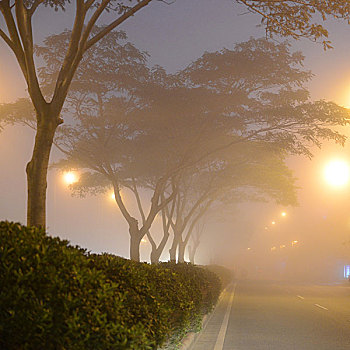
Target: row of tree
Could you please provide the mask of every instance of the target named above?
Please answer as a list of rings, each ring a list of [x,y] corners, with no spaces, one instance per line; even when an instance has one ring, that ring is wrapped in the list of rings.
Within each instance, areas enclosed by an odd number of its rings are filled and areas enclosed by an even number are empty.
[[[157,262],[170,240],[170,260],[183,262],[186,248],[193,236],[190,253],[192,262],[199,243],[199,221],[214,208],[245,200],[273,200],[284,205],[296,205],[295,180],[284,159],[293,154],[311,156],[310,147],[321,144],[322,139],[331,139],[343,144],[345,138],[331,128],[335,125],[345,125],[348,121],[348,112],[335,104],[323,101],[311,102],[305,86],[312,74],[302,68],[303,57],[299,52],[291,53],[288,43],[275,44],[264,39],[254,39],[217,52],[207,53],[176,74],[168,74],[160,66],[150,67],[147,62],[148,55],[127,41],[125,33],[112,31],[92,47],[83,58],[72,80],[62,115],[72,123],[60,127],[54,142],[65,156],[55,166],[61,169],[80,169],[80,181],[72,186],[73,193],[82,196],[108,191],[113,188],[116,202],[129,227],[131,260],[140,260],[140,242],[146,235],[152,247],[151,262]],[[65,58],[63,48],[68,46],[72,34],[66,30],[63,34],[49,36],[42,45],[34,49],[46,64],[38,71],[46,100],[53,97],[59,69]],[[28,100],[20,100],[13,104],[2,106],[0,116],[9,122],[17,121],[33,125],[35,113]],[[158,213],[162,217],[163,236],[157,241],[152,234],[152,225]],[[132,203],[124,200],[121,191],[125,187],[134,195],[137,211]]]
[[[65,52],[62,45],[56,52],[57,56],[61,59],[56,71],[52,73],[52,94],[46,95],[45,90],[40,81],[40,71],[36,70],[35,57],[36,50],[33,35],[33,25],[37,20],[35,16],[39,9],[44,6],[53,8],[62,15],[70,0],[0,0],[0,16],[1,20],[0,37],[14,55],[22,72],[28,88],[28,92],[35,111],[36,135],[32,157],[26,168],[28,189],[27,222],[28,226],[46,227],[46,201],[47,173],[51,149],[58,126],[64,122],[61,113],[74,76],[82,60],[94,56],[89,52],[93,47],[124,22],[137,14],[142,14],[142,10],[154,0],[76,0],[73,7],[68,9],[76,14],[71,32],[67,32],[66,40],[67,44]],[[346,1],[340,0],[318,1],[312,0],[300,1],[232,0],[261,17],[267,36],[279,35],[292,37],[296,39],[303,37],[322,42],[325,48],[329,47],[330,43],[327,39],[328,33],[322,24],[317,23],[317,19],[338,18],[350,21],[350,4]],[[104,13],[109,13],[111,18],[104,27],[98,27],[97,22],[103,20]],[[120,56],[115,55],[115,65],[119,64]],[[104,58],[99,61],[104,65]],[[239,87],[239,78],[236,83]],[[50,71],[50,66],[45,68]],[[152,11],[156,11],[155,5]]]

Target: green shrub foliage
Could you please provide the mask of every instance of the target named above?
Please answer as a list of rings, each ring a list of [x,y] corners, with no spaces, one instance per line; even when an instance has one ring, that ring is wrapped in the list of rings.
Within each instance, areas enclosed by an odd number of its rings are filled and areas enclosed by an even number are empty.
[[[218,265],[207,265],[209,266],[204,266],[204,268],[214,273],[219,277],[222,287],[224,288],[233,281],[234,277],[234,275],[233,271],[226,268],[222,266]]]
[[[47,236],[43,230],[25,227],[17,223],[0,222],[0,349],[32,349],[38,350],[113,349],[118,350],[129,349],[136,350],[156,349],[166,343],[171,347],[177,344],[186,332],[198,329],[202,316],[213,308],[219,295],[221,287],[219,278],[213,273],[205,269],[188,264],[177,265],[168,263],[153,265],[138,263],[108,254],[97,255],[88,253],[79,247],[70,246],[67,241]]]

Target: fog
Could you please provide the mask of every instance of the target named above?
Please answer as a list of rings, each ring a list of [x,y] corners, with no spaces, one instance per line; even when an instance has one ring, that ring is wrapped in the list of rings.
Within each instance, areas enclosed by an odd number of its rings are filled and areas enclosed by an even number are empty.
[[[323,174],[325,165],[332,159],[350,160],[348,143],[343,147],[331,140],[323,140],[321,149],[309,142],[307,146],[314,156],[310,159],[304,154],[283,153],[283,159],[295,178],[297,205],[279,195],[291,196],[281,179],[273,180],[274,172],[261,184],[255,175],[273,169],[251,155],[259,150],[247,151],[244,145],[237,151],[226,150],[231,157],[236,152],[235,158],[244,157],[260,169],[247,174],[249,169],[238,179],[228,179],[239,186],[239,192],[226,188],[213,200],[212,207],[200,218],[196,227],[200,242],[194,260],[199,264],[220,264],[233,269],[239,278],[334,282],[344,280],[344,265],[350,265],[350,208],[349,184],[336,188],[326,183]],[[210,0],[177,1],[170,5],[157,2],[144,9],[143,16],[137,14],[119,28],[125,31],[129,42],[150,54],[148,66],[161,65],[169,75],[183,70],[205,53],[224,49],[233,50],[235,44],[264,37],[264,30],[255,26],[260,21],[255,15],[243,15],[244,9],[226,0],[214,5]],[[50,168],[48,175],[47,206],[47,230],[50,235],[58,236],[93,252],[107,252],[129,258],[129,226],[116,203],[111,197],[112,189],[110,185],[81,199],[62,179],[63,171],[72,167],[80,177],[85,170],[70,162],[78,158],[68,157],[66,169]],[[304,84],[311,94],[310,102],[320,99],[334,102],[342,106],[350,106],[350,66],[348,62],[350,51],[346,40],[350,27],[345,24],[331,21],[329,27],[334,49],[324,52],[321,45],[304,40],[291,43],[291,53],[300,49],[305,56],[304,69],[313,71],[314,77]],[[35,132],[25,125],[4,125],[0,133],[0,219],[26,223],[26,180],[25,167],[31,156]],[[149,165],[147,172],[160,153],[167,151],[167,166],[190,149],[191,143],[180,146],[192,129],[196,131],[192,140],[198,136],[207,140],[194,148],[192,162],[197,166],[211,146],[221,147],[220,130],[201,130],[197,121],[193,125],[170,123],[163,117],[154,122],[163,125],[149,132],[153,139],[159,138],[164,143],[149,146],[153,153],[148,159],[139,159],[143,145],[134,158]],[[27,95],[23,78],[14,58],[3,42],[0,42],[0,102],[5,104]],[[66,16],[59,16],[48,8],[37,14],[35,37],[40,44],[48,35],[61,33],[66,27],[71,28],[72,18],[67,10]],[[184,104],[177,111],[179,105],[173,101],[177,96],[173,93],[156,102],[156,106],[141,118],[153,116],[166,105],[169,122],[173,113],[196,113],[199,102],[206,101],[193,99],[193,109]],[[151,207],[152,190],[143,183],[147,181],[154,185],[158,172],[140,181],[139,195],[146,215]],[[129,213],[142,223],[136,198],[124,181],[121,194]],[[160,209],[150,229],[153,238],[158,245],[163,235],[162,213]],[[150,261],[151,246],[146,235],[140,245],[141,261]],[[191,176],[183,187],[193,190],[203,178]],[[66,105],[65,124],[73,123],[71,116],[75,113],[73,104]],[[55,146],[50,159],[51,165],[65,157]],[[159,260],[169,260],[172,234]],[[179,133],[173,144],[165,144],[169,138],[163,131]],[[348,127],[331,126],[331,129],[349,136]],[[173,190],[170,179],[165,190],[165,197],[170,198]],[[252,187],[258,181],[258,195],[251,196]],[[194,242],[190,240],[185,253],[185,260],[189,261],[189,248]],[[278,174],[283,173],[283,181],[289,179],[288,174],[278,169]],[[200,71],[195,84],[200,84],[203,77]],[[207,187],[223,185],[216,183],[218,176]],[[45,64],[43,58],[37,58],[38,66]],[[300,130],[290,129],[289,134],[297,135]],[[196,200],[198,193],[192,194],[192,202]],[[222,157],[226,162],[229,155],[225,153]],[[129,140],[133,136],[127,135],[123,140]],[[213,114],[220,105],[217,101]],[[273,149],[271,153],[277,154],[279,150]],[[282,43],[283,39],[271,43]],[[251,129],[257,128],[255,121]],[[172,211],[170,202],[167,210]],[[92,139],[80,139],[86,142]],[[72,151],[75,147],[64,150]]]

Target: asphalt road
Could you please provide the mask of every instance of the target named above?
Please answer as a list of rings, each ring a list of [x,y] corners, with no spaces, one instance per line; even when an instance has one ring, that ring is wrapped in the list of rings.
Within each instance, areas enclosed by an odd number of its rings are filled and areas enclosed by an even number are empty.
[[[196,341],[191,350],[350,350],[350,285],[321,285],[289,284],[281,282],[251,281],[239,281],[236,286],[228,289],[206,326]]]

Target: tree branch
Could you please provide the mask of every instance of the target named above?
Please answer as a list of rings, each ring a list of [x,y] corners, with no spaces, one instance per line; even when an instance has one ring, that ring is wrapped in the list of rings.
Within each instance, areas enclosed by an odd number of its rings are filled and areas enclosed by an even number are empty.
[[[6,34],[5,32],[0,29],[0,37],[2,37],[5,42],[11,49],[13,51],[15,50],[15,46],[13,42],[11,40]]]
[[[86,51],[102,38],[111,31],[126,20],[127,19],[132,16],[138,11],[149,4],[152,0],[142,0],[136,5],[110,24],[103,29],[97,34],[92,38],[86,42],[86,44],[84,48],[84,52]]]
[[[10,6],[9,1],[4,2],[4,0],[0,2],[0,10],[5,20],[6,24],[11,40],[13,44],[10,48],[11,48],[15,55],[19,64],[25,79],[28,85],[28,74],[26,68],[23,48],[22,45],[15,21],[12,14]]]
[[[24,5],[23,1],[16,1],[16,17],[18,29],[22,42],[26,69],[27,75],[27,80],[28,90],[36,110],[42,112],[47,104],[43,96],[39,83],[36,71],[34,59],[33,40],[32,26],[31,15],[28,9]],[[39,112],[37,115],[39,123],[40,121],[41,115]]]

